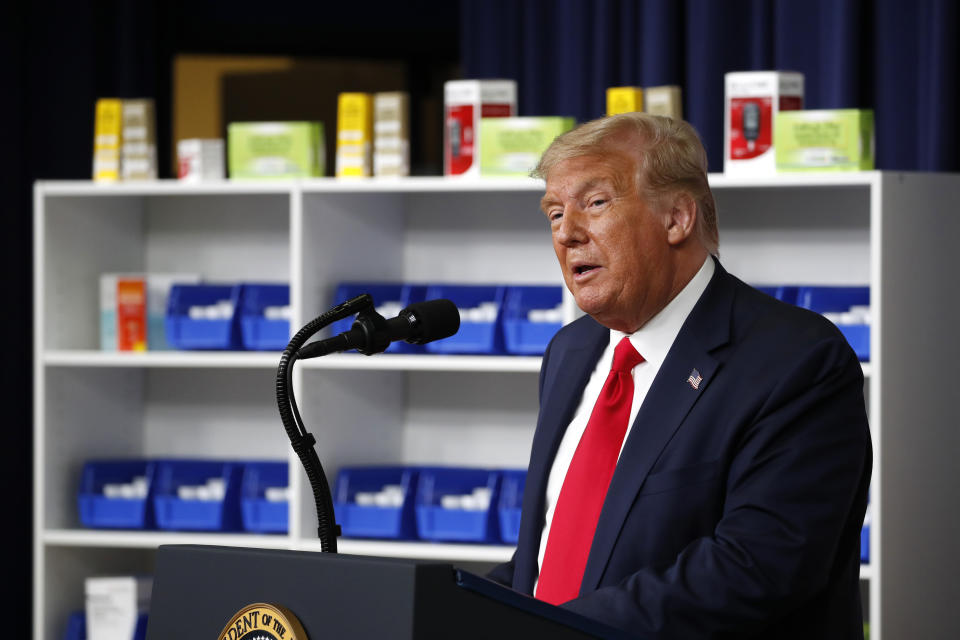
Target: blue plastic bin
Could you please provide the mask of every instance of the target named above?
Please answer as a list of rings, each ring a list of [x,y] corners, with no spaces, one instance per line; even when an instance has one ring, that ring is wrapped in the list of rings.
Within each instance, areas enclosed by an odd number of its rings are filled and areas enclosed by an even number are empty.
[[[290,289],[288,284],[243,283],[241,287],[239,312],[242,344],[246,350],[284,350],[290,339],[290,319],[267,318],[264,311],[268,307],[284,307],[290,305]]]
[[[553,336],[562,326],[562,321],[539,321],[535,318],[531,320],[531,313],[553,310],[562,303],[562,288],[558,286],[511,286],[506,289],[503,316],[503,327],[506,352],[519,355],[542,355]]]
[[[284,533],[288,532],[289,500],[280,501],[268,499],[268,490],[289,489],[288,466],[287,462],[248,462],[244,465],[241,486],[241,507],[243,527],[246,531],[261,533]]]
[[[834,312],[844,312],[854,305],[870,305],[870,299],[869,286],[806,286],[798,288],[797,305],[819,313]],[[861,361],[868,361],[870,357],[870,326],[866,324],[839,324],[838,328],[845,337]]]
[[[501,540],[505,543],[516,544],[518,540],[522,505],[526,476],[526,470],[506,470],[501,472],[502,479],[498,510]]]
[[[168,341],[175,349],[220,350],[240,349],[241,343],[237,309],[239,301],[240,287],[231,285],[195,284],[191,285],[180,284],[171,286],[166,315],[166,332]],[[224,301],[230,301],[233,311],[229,318],[190,318],[190,308],[211,306]]]
[[[86,629],[86,617],[84,611],[74,611],[69,615],[65,632],[63,636],[63,640],[86,640],[87,636]]]
[[[159,528],[171,530],[214,531],[241,531],[241,520],[239,502],[241,476],[243,469],[242,464],[234,462],[194,460],[184,461],[160,461],[155,471],[155,488],[154,501],[156,521]],[[179,495],[180,486],[204,486],[210,479],[218,479],[224,483],[224,496],[222,500],[182,499]]]
[[[152,498],[154,491],[155,463],[145,460],[88,461],[84,466],[78,494],[78,506],[80,521],[84,526],[92,528],[130,529],[152,529],[156,527]],[[138,476],[146,479],[146,495],[135,497],[106,496],[105,485],[128,485]]]
[[[337,521],[341,526],[344,536],[362,538],[403,539],[413,539],[417,537],[414,509],[414,502],[418,478],[418,469],[411,467],[347,467],[339,471],[334,491],[334,507]],[[379,494],[387,485],[400,485],[402,493],[401,506],[380,504],[369,504],[372,494]],[[358,494],[366,494],[366,504],[358,504]]]
[[[417,525],[419,537],[426,540],[462,542],[500,543],[497,509],[501,477],[499,472],[482,469],[448,469],[425,469],[420,472],[416,500]],[[489,508],[481,510],[469,510],[461,508],[447,508],[443,506],[444,496],[459,496],[472,494],[475,489],[481,487],[490,490]]]
[[[379,313],[388,319],[395,316],[402,309],[413,303],[425,301],[426,286],[400,283],[378,282],[346,282],[338,285],[334,297],[334,304],[339,304],[364,293],[370,294]],[[394,341],[384,353],[424,353],[423,345],[414,345],[401,341]],[[333,323],[330,328],[331,335],[336,335],[350,330],[355,318],[351,317]]]
[[[451,300],[460,310],[460,329],[454,336],[426,344],[427,352],[437,354],[501,354],[505,351],[501,319],[506,287],[489,285],[430,285],[426,291],[426,299],[445,298]],[[496,317],[489,321],[475,321],[470,318],[471,311],[484,304],[493,304],[496,312]]]

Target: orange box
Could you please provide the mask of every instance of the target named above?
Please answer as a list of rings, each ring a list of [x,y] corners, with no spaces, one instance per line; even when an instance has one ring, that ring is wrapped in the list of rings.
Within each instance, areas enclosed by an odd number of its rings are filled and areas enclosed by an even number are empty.
[[[146,283],[144,278],[118,278],[116,294],[117,312],[117,347],[119,351],[146,351],[147,344],[146,310],[147,304]]]

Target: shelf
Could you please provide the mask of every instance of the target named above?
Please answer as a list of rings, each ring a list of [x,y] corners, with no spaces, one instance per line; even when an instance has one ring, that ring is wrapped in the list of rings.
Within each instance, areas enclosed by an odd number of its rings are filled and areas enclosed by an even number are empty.
[[[126,195],[135,196],[194,195],[289,194],[295,182],[289,180],[277,181],[213,181],[201,183],[187,183],[176,180],[156,180],[109,183],[96,183],[88,181],[41,181],[36,183],[36,189],[42,189],[44,195],[53,197],[106,196]]]
[[[833,187],[868,187],[877,183],[882,175],[877,171],[863,171],[861,172],[824,172],[782,173],[770,176],[727,176],[721,173],[713,173],[708,175],[709,185],[714,189],[737,188],[753,188],[810,187],[814,188]]]
[[[154,549],[161,545],[176,544],[203,544],[252,548],[291,549],[320,552],[321,548],[320,540],[295,540],[285,535],[266,535],[244,534],[142,531],[64,530],[50,530],[43,535],[43,543],[48,546],[69,547]],[[425,542],[396,542],[381,540],[366,540],[342,539],[338,542],[338,551],[344,554],[400,558],[473,562],[506,562],[512,555],[514,547],[503,545],[450,544]]]
[[[291,538],[283,535],[261,535],[237,533],[232,534],[224,533],[138,531],[122,530],[49,530],[42,535],[42,542],[48,546],[71,547],[127,548],[153,549],[161,545],[172,544],[211,544],[209,545],[283,549],[291,548]]]
[[[417,371],[459,372],[539,372],[542,357],[537,356],[481,356],[459,355],[414,355],[392,354],[370,357],[352,354],[340,354],[301,362],[297,364],[305,369]]]
[[[163,180],[108,183],[95,183],[88,181],[42,181],[37,183],[47,196],[158,195],[193,194],[198,195],[289,193],[296,189],[306,193],[428,193],[451,192],[535,192],[544,190],[544,181],[527,177],[500,178],[425,176],[401,178],[322,178],[267,180],[227,180],[198,183],[188,183],[177,180]],[[709,174],[708,178],[712,188],[754,188],[848,186],[872,186],[880,177],[880,173],[875,171],[841,173],[784,173],[771,176],[748,177],[730,176],[720,173]]]
[[[178,351],[156,352],[107,352],[92,350],[57,350],[46,352],[43,361],[46,366],[61,367],[153,368],[256,368],[277,369],[280,357],[280,352],[186,352]],[[372,357],[353,354],[334,354],[326,357],[299,362],[297,366],[304,369],[337,370],[470,372],[539,372],[541,360],[540,356],[482,356],[382,354]]]
[[[109,352],[93,350],[54,350],[45,352],[43,361],[46,366],[69,367],[161,368],[259,368],[276,369],[279,363],[280,352],[241,352],[219,351],[193,352],[171,351],[139,352]]]
[[[42,188],[44,195],[58,197],[117,195],[148,196],[179,195],[280,194],[287,194],[297,190],[307,193],[429,193],[452,192],[542,192],[545,186],[542,181],[530,178],[448,178],[436,176],[430,177],[388,178],[317,178],[298,180],[227,180],[198,183],[186,183],[175,180],[105,183],[93,183],[89,181],[42,181],[37,183],[37,188]]]
[[[513,192],[544,192],[544,181],[525,177],[507,178],[452,177],[430,177],[386,178],[321,178],[305,180],[298,183],[303,193],[417,193],[470,192],[490,192],[494,193]]]
[[[210,280],[288,281],[296,321],[330,304],[330,294],[342,281],[561,283],[547,228],[536,210],[545,185],[536,179],[414,177],[399,179],[322,179],[185,183],[174,180],[97,184],[86,181],[43,181],[35,184],[34,305],[34,529],[35,534],[33,638],[53,638],[86,575],[146,570],[158,545],[186,543],[319,551],[321,546],[301,524],[314,518],[302,472],[274,424],[277,411],[271,383],[281,352],[174,351],[133,353],[99,352],[98,278],[103,272],[190,271]],[[943,517],[934,506],[956,503],[955,430],[950,430],[950,397],[915,372],[937,370],[946,352],[928,337],[949,335],[955,299],[939,297],[957,221],[941,213],[960,197],[958,176],[914,173],[855,172],[783,174],[765,177],[708,176],[720,211],[724,267],[749,283],[869,284],[876,298],[873,363],[862,363],[874,450],[872,562],[859,568],[873,635],[895,637],[919,622],[929,638],[945,635],[926,610],[946,609],[950,571],[942,570],[949,529],[911,526]],[[434,461],[455,466],[524,467],[537,420],[536,377],[542,357],[383,354],[373,358],[350,353],[298,362],[294,384],[304,388],[301,407],[324,437],[323,458],[332,469],[355,463]],[[271,535],[81,529],[75,519],[77,471],[85,460],[108,457],[211,455],[244,458],[253,448],[264,456],[289,461],[292,534]],[[509,546],[341,539],[341,553],[464,563],[505,562],[513,552]],[[909,588],[916,572],[931,576],[929,593]],[[930,493],[927,500],[915,500],[918,486]],[[577,315],[567,295],[565,318]]]
[[[279,363],[280,352],[105,352],[93,350],[56,350],[47,352],[43,359],[44,365],[56,367],[173,368],[257,368],[276,369]],[[538,356],[482,356],[381,354],[373,357],[351,354],[334,354],[326,357],[299,362],[297,366],[304,369],[325,370],[409,371],[460,372],[494,372],[499,373],[522,372],[539,373],[542,358]],[[873,365],[865,361],[862,366],[865,379],[873,375]]]

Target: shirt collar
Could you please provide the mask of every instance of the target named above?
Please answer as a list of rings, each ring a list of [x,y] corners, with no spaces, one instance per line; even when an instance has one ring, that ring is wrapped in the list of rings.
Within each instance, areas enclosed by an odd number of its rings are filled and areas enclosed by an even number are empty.
[[[695,275],[671,301],[642,327],[632,334],[626,334],[616,330],[610,329],[610,345],[616,345],[625,336],[629,337],[634,348],[649,362],[660,368],[685,321],[706,288],[715,271],[715,265],[712,257],[708,255],[704,263]]]

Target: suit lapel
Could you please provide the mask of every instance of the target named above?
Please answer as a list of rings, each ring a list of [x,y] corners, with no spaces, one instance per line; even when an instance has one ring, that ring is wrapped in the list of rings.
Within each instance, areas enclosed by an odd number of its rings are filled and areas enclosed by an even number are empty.
[[[592,591],[599,585],[620,531],[638,493],[661,453],[698,399],[710,383],[721,364],[710,352],[728,341],[733,291],[729,277],[717,262],[714,277],[682,327],[642,404],[621,454],[621,459],[630,464],[618,464],[610,485],[591,548],[581,587],[581,593]]]

